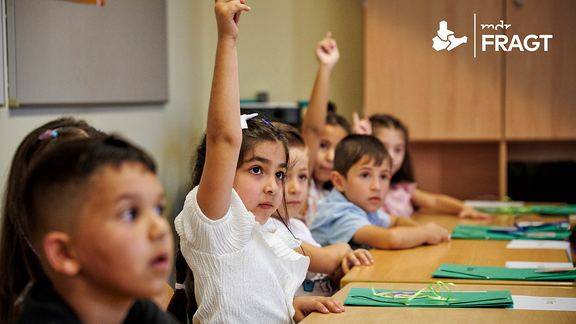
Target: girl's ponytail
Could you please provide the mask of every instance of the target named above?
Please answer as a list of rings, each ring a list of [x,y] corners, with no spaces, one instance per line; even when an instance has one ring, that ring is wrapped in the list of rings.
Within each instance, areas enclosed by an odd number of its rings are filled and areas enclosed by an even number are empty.
[[[175,292],[167,308],[167,311],[175,316],[180,323],[188,323],[188,318],[192,318],[198,308],[193,289],[194,285],[194,281],[192,273],[179,247],[175,257],[176,285]],[[186,281],[188,281],[189,290],[185,288]]]
[[[0,269],[0,323],[13,323],[22,310],[22,305],[19,297],[25,290],[28,284],[33,280],[37,280],[45,276],[36,253],[27,243],[29,240],[25,235],[21,225],[15,223],[14,219],[7,219],[3,221],[0,264],[4,265]]]

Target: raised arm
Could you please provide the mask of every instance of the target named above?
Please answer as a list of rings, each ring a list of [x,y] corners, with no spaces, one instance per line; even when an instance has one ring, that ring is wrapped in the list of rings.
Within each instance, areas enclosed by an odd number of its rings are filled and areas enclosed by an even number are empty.
[[[325,38],[318,43],[315,50],[316,55],[319,62],[319,66],[316,78],[306,113],[302,125],[302,134],[310,151],[309,170],[313,170],[316,162],[316,153],[321,143],[321,139],[326,121],[330,80],[333,69],[339,58],[339,51],[335,40],[331,39],[331,34],[329,31]]]
[[[238,34],[238,26],[241,12],[251,10],[244,4],[244,0],[216,0],[215,11],[218,29],[218,39],[213,79],[208,112],[206,136],[206,159],[197,195],[198,203],[202,211],[209,219],[216,220],[222,218],[228,211],[230,204],[231,193],[242,137],[240,118],[238,72],[236,41]]]

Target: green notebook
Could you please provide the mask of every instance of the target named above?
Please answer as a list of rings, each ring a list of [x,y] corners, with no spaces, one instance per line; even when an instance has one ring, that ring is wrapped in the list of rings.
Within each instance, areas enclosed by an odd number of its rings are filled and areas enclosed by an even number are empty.
[[[498,267],[472,266],[468,265],[442,264],[437,270],[432,273],[432,276],[437,277],[451,278],[470,279],[506,280],[519,280],[542,281],[568,281],[576,279],[576,270],[561,272],[537,273],[533,271],[544,269],[525,269]]]
[[[402,302],[402,298],[384,297],[375,296],[371,289],[361,288],[352,288],[344,302],[345,305],[364,306],[401,307],[466,307],[470,308],[487,307],[506,307],[514,304],[509,291],[462,292],[458,291],[446,292],[439,292],[440,295],[445,298],[449,296],[449,300],[445,301],[432,299],[428,297],[418,297],[413,299],[407,303]],[[388,293],[409,295],[411,293],[416,293],[416,291],[397,291],[376,289],[376,293]]]
[[[562,225],[562,223],[545,226],[529,227],[522,228],[513,226],[489,226],[467,225],[460,224],[456,226],[451,234],[451,238],[466,239],[477,239],[500,240],[525,239],[538,240],[563,240],[568,238],[571,234],[569,227]]]

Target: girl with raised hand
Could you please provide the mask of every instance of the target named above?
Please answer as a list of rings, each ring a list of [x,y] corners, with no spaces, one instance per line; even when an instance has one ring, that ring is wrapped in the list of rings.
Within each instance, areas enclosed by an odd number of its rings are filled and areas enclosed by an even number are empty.
[[[350,126],[346,119],[332,111],[328,111],[329,100],[328,102],[330,80],[335,66],[340,56],[338,46],[329,31],[324,38],[316,46],[315,53],[319,63],[319,67],[307,111],[302,123],[302,134],[310,152],[308,166],[311,174],[307,202],[303,207],[301,219],[308,225],[312,223],[316,214],[318,201],[328,195],[332,187],[330,175],[333,170],[334,151],[337,144],[350,133]]]
[[[3,234],[1,252],[7,278],[13,278],[14,283],[2,284],[2,316],[10,324],[17,318],[17,323],[176,323],[174,319],[160,310],[149,298],[163,292],[169,275],[173,243],[169,225],[162,215],[164,200],[163,193],[155,174],[155,164],[144,152],[119,138],[102,136],[61,139],[62,143],[31,157],[20,186],[6,191],[21,197],[23,209],[11,215],[10,221],[15,230]],[[66,131],[64,126],[58,130],[52,129],[38,136],[39,142],[60,136],[53,132]],[[24,141],[16,154],[12,170],[19,170],[17,157],[28,158],[22,153],[28,143]],[[24,284],[32,287],[26,292],[20,292]],[[13,199],[5,205],[11,206]]]
[[[193,177],[194,188],[187,196],[183,211],[175,218],[175,228],[180,237],[180,250],[193,274],[193,289],[198,308],[192,318],[192,323],[290,323],[301,320],[310,312],[315,310],[326,313],[343,311],[343,306],[334,299],[323,297],[294,297],[294,292],[303,281],[309,264],[309,258],[294,251],[301,244],[290,235],[280,231],[271,232],[262,227],[275,210],[281,207],[284,180],[288,161],[288,150],[282,133],[268,122],[252,115],[241,119],[240,114],[236,42],[240,13],[251,9],[241,0],[216,0],[215,10],[218,29],[216,59],[208,115],[206,135],[199,149]],[[177,291],[173,299],[175,305],[183,293]],[[185,320],[191,313],[179,315],[180,320]]]

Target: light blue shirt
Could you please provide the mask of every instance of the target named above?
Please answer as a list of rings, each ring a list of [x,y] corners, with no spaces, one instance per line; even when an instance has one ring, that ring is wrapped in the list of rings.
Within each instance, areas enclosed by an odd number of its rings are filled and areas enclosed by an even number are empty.
[[[358,206],[350,202],[339,192],[334,188],[328,197],[321,199],[318,204],[318,211],[316,217],[310,226],[310,229],[315,240],[323,246],[334,244],[340,242],[350,243],[353,249],[359,246],[350,242],[355,233],[362,227],[368,225],[372,225],[387,228],[390,226],[390,216],[379,209],[376,213],[367,213]]]

